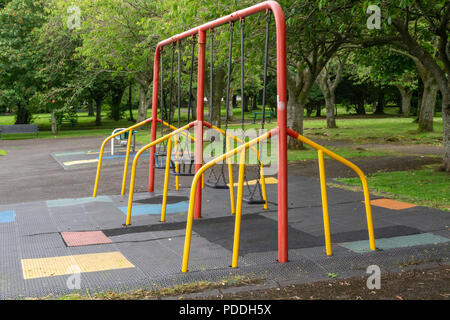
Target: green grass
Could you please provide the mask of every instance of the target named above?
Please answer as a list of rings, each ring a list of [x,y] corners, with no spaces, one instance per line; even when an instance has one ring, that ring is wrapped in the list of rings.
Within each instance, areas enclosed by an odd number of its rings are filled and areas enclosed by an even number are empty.
[[[382,117],[384,118],[369,118],[341,119],[337,118],[337,129],[326,129],[326,120],[309,121],[305,121],[304,128],[304,135],[307,136],[333,140],[350,140],[356,143],[376,143],[397,142],[407,144],[421,144],[442,145],[443,137],[443,129],[442,118],[434,117],[434,132],[428,132],[424,133],[418,132],[418,125],[413,122],[413,118],[392,117],[390,118]]]
[[[176,284],[171,287],[164,287],[148,290],[144,289],[140,289],[127,292],[97,292],[92,294],[86,293],[76,293],[55,297],[50,296],[39,298],[26,298],[26,300],[142,300],[170,296],[177,296],[214,289],[243,286],[257,284],[262,282],[262,279],[256,278],[252,278],[245,276],[238,276],[228,277],[216,282],[202,281],[194,282],[190,282],[182,284]]]
[[[428,206],[445,210],[450,211],[450,176],[448,173],[436,171],[433,167],[432,168],[410,171],[380,172],[368,176],[368,182],[371,191],[384,193],[389,195],[393,198],[420,205]],[[361,186],[360,178],[338,178],[336,180],[352,186]]]
[[[443,135],[442,117],[436,116],[434,120],[434,132],[424,133],[418,132],[418,125],[413,123],[414,117],[406,118],[393,115],[380,117],[366,116],[368,117],[355,117],[340,113],[345,118],[337,118],[337,129],[326,129],[326,118],[305,118],[304,125],[304,133],[305,137],[334,140],[349,140],[355,143],[384,143],[395,142],[409,144],[420,144],[442,145]],[[75,129],[65,125],[56,136],[50,133],[50,114],[39,114],[34,116],[33,122],[39,125],[39,138],[55,138],[101,136],[107,136],[116,128],[131,126],[135,123],[123,119],[117,122],[107,118],[106,113],[102,116],[102,123],[101,127],[95,126],[95,117],[89,117],[86,112],[79,112],[78,117],[78,123]],[[13,135],[4,135],[1,139],[16,139],[35,138],[34,134],[17,134]],[[228,126],[232,129],[240,128],[240,109],[234,109],[235,121]],[[0,116],[0,124],[6,125],[14,124],[14,116]],[[145,143],[149,142],[149,137],[141,131],[138,137],[138,142]],[[260,128],[260,122],[254,124],[247,121],[245,128]],[[266,130],[276,127],[276,118],[270,123],[266,123]],[[186,123],[188,115],[182,112],[182,123]],[[252,111],[245,114],[247,120],[251,117]],[[175,112],[174,124],[178,123]],[[147,113],[150,118],[151,109]],[[135,117],[138,110],[134,110]]]
[[[383,151],[358,150],[357,149],[341,147],[330,147],[328,149],[345,158],[373,157],[378,156],[392,155],[392,153]],[[288,150],[288,161],[304,161],[318,158],[318,154],[317,150],[307,147],[306,150]],[[324,155],[325,158],[330,158],[326,155]]]

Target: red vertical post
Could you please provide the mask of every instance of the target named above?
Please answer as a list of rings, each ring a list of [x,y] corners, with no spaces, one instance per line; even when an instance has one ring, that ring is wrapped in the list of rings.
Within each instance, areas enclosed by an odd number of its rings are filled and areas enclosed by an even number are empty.
[[[152,105],[152,112],[151,133],[151,137],[150,142],[156,141],[157,123],[158,123],[157,119],[158,113],[158,99],[159,79],[160,59],[160,55],[161,47],[157,46],[155,53],[154,61],[153,80]],[[150,157],[149,178],[149,182],[148,191],[153,193],[154,189],[154,176],[155,170],[154,166],[155,162],[154,156],[155,150],[155,146],[150,148]]]
[[[205,58],[206,36],[206,32],[199,29],[198,44],[198,76],[197,99],[197,118],[195,130],[196,130],[195,137],[196,137],[195,154],[195,161],[196,173],[201,169],[203,161],[203,127],[204,105],[204,92],[205,70]],[[195,202],[194,214],[194,218],[197,219],[201,218],[202,196],[202,190],[201,186],[197,186]]]
[[[278,261],[281,263],[288,262],[288,186],[287,163],[287,114],[286,110],[287,106],[286,61],[286,30],[284,14],[279,4],[275,2],[270,2],[275,19],[277,35],[277,123],[279,132],[278,137],[278,191]]]

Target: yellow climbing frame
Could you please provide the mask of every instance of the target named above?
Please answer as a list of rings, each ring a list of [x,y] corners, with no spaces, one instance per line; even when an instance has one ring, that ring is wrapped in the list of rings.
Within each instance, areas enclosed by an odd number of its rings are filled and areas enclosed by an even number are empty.
[[[366,176],[361,169],[351,162],[324,147],[314,142],[292,130],[288,129],[287,132],[290,136],[304,143],[317,150],[318,150],[318,156],[322,199],[323,215],[326,250],[327,255],[332,255],[331,241],[329,217],[327,196],[325,171],[324,160],[324,154],[350,168],[358,175],[361,180],[363,188],[366,213],[366,217],[368,229],[369,242],[371,250],[376,250],[375,238],[374,233],[372,214],[370,199],[370,194]]]
[[[194,210],[195,200],[195,194],[200,177],[205,171],[220,162],[240,152],[240,157],[238,187],[238,193],[237,197],[234,238],[233,244],[232,267],[236,268],[238,265],[240,234],[242,211],[242,199],[244,182],[245,156],[246,149],[278,133],[277,128],[234,149],[212,160],[203,166],[197,173],[192,182],[187,221],[185,241],[182,266],[182,272],[187,272],[188,269]],[[326,250],[327,255],[332,255],[330,228],[326,187],[324,160],[324,154],[347,166],[356,172],[362,181],[365,203],[370,249],[376,250],[375,240],[370,200],[370,195],[367,180],[362,170],[351,162],[320,145],[308,139],[293,131],[288,129],[288,134],[302,142],[318,150],[320,177],[320,183],[322,195],[323,218],[325,238]]]
[[[133,162],[132,167],[130,183],[129,196],[127,214],[126,221],[125,225],[130,225],[131,220],[132,206],[133,199],[136,174],[137,163],[139,158],[142,154],[144,152],[148,149],[164,141],[169,139],[168,144],[167,156],[166,173],[166,179],[168,179],[168,171],[170,167],[170,159],[172,140],[173,136],[182,132],[190,128],[193,124],[189,124],[182,127],[162,137],[143,147],[137,152]],[[163,222],[163,216],[162,218]]]
[[[105,145],[112,139],[127,132],[131,132],[128,135],[128,139],[126,155],[125,161],[124,172],[124,177],[122,183],[122,188],[121,195],[123,195],[125,191],[126,176],[128,165],[130,150],[132,133],[131,131],[142,126],[151,122],[153,118],[150,118],[127,128],[121,131],[106,138],[102,144],[100,150],[97,169],[94,188],[93,197],[96,197],[97,195],[99,180],[101,169]]]
[[[237,262],[238,258],[241,220],[244,179],[245,159],[245,153],[246,149],[264,140],[269,138],[277,132],[277,128],[270,131],[226,153],[213,159],[203,166],[200,169],[196,174],[193,179],[191,187],[187,221],[185,243],[184,248],[182,268],[182,272],[187,272],[188,268],[190,249],[194,212],[195,196],[199,181],[204,172],[215,165],[241,152],[239,168],[238,191],[236,207],[235,230],[233,253],[233,267],[237,267]]]
[[[144,125],[152,122],[152,117],[141,122],[127,128],[117,133],[106,138],[102,144],[100,149],[98,163],[97,171],[96,175],[94,188],[93,197],[97,196],[98,187],[101,170],[102,162],[104,153],[104,149],[107,143],[112,139],[120,135],[131,131]],[[129,160],[132,134],[129,134],[128,137],[127,149],[126,154],[122,182],[121,195],[125,195],[125,190]],[[165,126],[173,130],[177,130],[178,128],[164,121],[158,120],[160,122]],[[187,135],[192,139],[194,139],[192,136],[185,132],[182,132],[182,134]]]

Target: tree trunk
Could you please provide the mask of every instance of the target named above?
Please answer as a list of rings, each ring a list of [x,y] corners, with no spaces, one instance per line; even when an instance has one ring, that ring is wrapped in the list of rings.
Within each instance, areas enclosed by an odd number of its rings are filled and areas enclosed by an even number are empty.
[[[321,113],[322,105],[319,103],[317,103],[316,108],[316,117],[321,117]]]
[[[132,102],[132,84],[130,84],[129,87],[128,103],[129,115],[130,115],[129,120],[132,122],[136,121],[135,120],[133,115]]]
[[[20,105],[19,104],[17,111],[15,124],[29,124],[31,120],[31,114],[28,109]]]
[[[96,120],[95,122],[96,126],[101,126],[102,118],[102,109],[103,97],[99,97],[95,99],[96,105]]]
[[[447,87],[447,92],[441,92],[442,96],[442,107],[443,129],[443,143],[444,149],[443,166],[443,170],[450,173],[450,88]]]
[[[234,94],[230,92],[230,97],[232,97],[229,101],[228,106],[226,106],[228,109],[228,122],[232,122],[234,120],[233,113],[233,108],[235,108],[237,104],[237,102],[236,95],[232,95]]]
[[[421,109],[420,107],[418,120],[419,126],[419,131],[424,132],[433,132],[433,119],[435,111],[436,99],[438,89],[437,85],[433,79],[427,79],[427,81],[424,81],[424,88],[422,96]]]
[[[374,114],[376,114],[383,115],[384,113],[385,101],[385,97],[384,99],[385,94],[383,89],[380,85],[379,89],[378,100]]]
[[[306,99],[305,95],[300,95],[296,92],[288,87],[288,94],[289,96],[287,104],[287,126],[298,133],[303,134],[303,125],[304,111],[306,103]],[[294,150],[299,150],[304,149],[303,144],[299,141],[295,139],[288,137],[288,148]]]
[[[311,102],[305,105],[306,113],[306,117],[309,118],[311,117],[313,110],[313,106]]]
[[[257,95],[254,95],[252,99],[252,111],[258,110],[257,109]]]
[[[90,98],[88,101],[87,107],[88,111],[88,115],[89,117],[93,117],[95,115],[94,110],[93,104],[93,100]]]
[[[326,111],[327,127],[328,128],[337,128],[335,117],[335,97],[334,92],[330,92],[329,96],[325,96]]]
[[[148,103],[147,94],[148,90],[148,86],[140,84],[139,89],[139,105],[138,110],[137,121],[138,123],[143,121],[147,119],[147,113],[149,105]],[[171,113],[173,116],[173,109]]]
[[[335,77],[333,81],[330,78],[329,68],[330,68],[329,62],[326,67],[322,71],[317,78],[316,82],[324,97],[325,101],[326,108],[327,128],[337,128],[335,117],[335,91],[340,81],[341,81],[344,63],[345,62],[339,59],[338,69],[337,69]]]
[[[355,103],[355,109],[357,114],[360,115],[364,115],[366,114],[365,107],[365,101],[363,96],[356,96],[354,101]]]
[[[410,113],[411,109],[411,102],[414,91],[413,90],[409,90],[409,88],[398,85],[397,87],[401,95],[401,114],[406,117],[408,117]]]
[[[122,98],[125,90],[125,87],[119,85],[111,88],[112,99],[111,108],[112,116],[113,120],[118,121],[120,120],[121,116],[121,110],[120,110]]]
[[[56,118],[55,111],[54,108],[51,112],[51,130],[53,135],[56,135],[58,132],[58,128]]]
[[[248,108],[249,96],[245,94],[244,95],[243,99],[243,104],[244,112],[248,112],[249,111]]]

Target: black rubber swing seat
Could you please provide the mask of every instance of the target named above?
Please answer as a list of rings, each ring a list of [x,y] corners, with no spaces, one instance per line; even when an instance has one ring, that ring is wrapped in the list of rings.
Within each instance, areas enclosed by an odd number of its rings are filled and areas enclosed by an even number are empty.
[[[229,186],[228,185],[220,184],[209,182],[205,182],[205,185],[211,188],[216,189],[229,189]]]
[[[172,171],[170,171],[170,174],[174,176],[195,176],[195,160],[193,159],[179,159],[173,158],[171,161],[171,165]],[[176,170],[176,164],[178,164],[178,173]]]
[[[216,173],[214,169],[214,167],[210,169],[209,173],[208,178],[205,183],[206,186],[215,189],[229,189],[226,178],[225,177],[223,164],[222,163],[221,169],[218,175]]]
[[[261,205],[266,203],[266,201],[262,200],[257,200],[253,199],[243,198],[243,201],[251,205]]]
[[[167,154],[163,152],[159,152],[161,153],[156,153],[154,154],[155,162],[154,168],[159,169],[165,169],[166,166]],[[173,164],[171,160],[171,168],[173,168]]]

